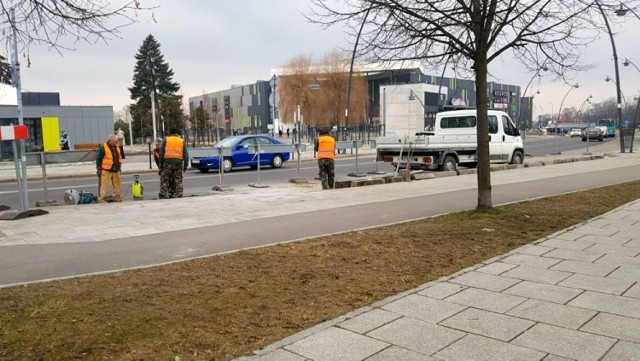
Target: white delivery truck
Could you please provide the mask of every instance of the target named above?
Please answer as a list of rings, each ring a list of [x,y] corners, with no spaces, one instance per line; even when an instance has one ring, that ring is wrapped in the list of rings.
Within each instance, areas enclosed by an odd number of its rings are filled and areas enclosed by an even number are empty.
[[[437,114],[433,128],[413,135],[399,135],[380,137],[376,138],[377,160],[391,163],[395,166],[406,167],[408,162],[411,169],[456,170],[458,165],[474,168],[477,164],[477,109],[472,109],[441,112]],[[505,112],[497,110],[488,110],[489,150],[491,163],[503,163],[522,164],[524,160],[524,151],[522,139],[518,130],[510,118]]]

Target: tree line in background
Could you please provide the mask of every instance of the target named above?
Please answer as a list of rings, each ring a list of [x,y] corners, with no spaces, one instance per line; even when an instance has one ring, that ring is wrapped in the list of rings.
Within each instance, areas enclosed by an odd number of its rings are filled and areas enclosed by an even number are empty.
[[[612,97],[599,102],[585,102],[581,109],[574,107],[565,108],[560,111],[559,124],[564,123],[591,123],[596,122],[602,119],[617,119],[617,110],[616,99]],[[640,99],[634,99],[634,102],[627,103],[623,101],[623,120],[628,120],[631,124],[637,116],[638,106]],[[549,123],[555,123],[558,119],[559,113],[553,114],[546,113],[541,116],[541,127],[545,127]],[[537,126],[537,119],[532,123]]]

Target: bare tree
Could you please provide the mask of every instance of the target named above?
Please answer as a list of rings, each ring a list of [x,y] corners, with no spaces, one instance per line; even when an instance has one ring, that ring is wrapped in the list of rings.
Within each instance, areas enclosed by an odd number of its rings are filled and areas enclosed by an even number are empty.
[[[306,56],[297,56],[289,61],[283,68],[283,72],[280,78],[280,83],[278,87],[280,94],[280,102],[279,106],[280,118],[285,121],[293,123],[295,120],[295,114],[299,105],[301,108],[301,112],[303,112],[304,119],[308,119],[304,112],[309,110],[310,87],[313,81],[312,68],[312,61],[310,57]]]
[[[137,11],[142,9],[140,0],[107,1],[103,0],[1,0],[0,5],[0,25],[4,28],[11,28],[15,29],[20,48],[27,51],[31,45],[44,45],[59,51],[72,49],[77,42],[96,43],[100,41],[107,42],[118,35],[120,29],[138,21],[135,17]],[[15,22],[11,23],[11,9],[15,14]],[[4,40],[9,40],[8,33],[3,33]]]
[[[315,66],[310,57],[299,56],[291,60],[284,68],[279,89],[281,95],[280,108],[281,118],[287,121],[293,121],[297,105],[301,105],[301,113],[307,125],[320,127],[345,126],[344,108],[345,110],[348,87],[349,60],[345,53],[335,51],[324,56]],[[355,74],[351,86],[351,113],[349,117],[351,124],[363,124],[366,118],[365,107],[367,100],[367,88],[366,79],[359,74]],[[311,92],[311,85],[315,82],[319,83],[320,89]]]
[[[477,142],[478,146],[478,208],[492,207],[491,184],[489,162],[488,108],[487,79],[490,63],[510,51],[532,72],[537,71],[543,62],[550,71],[561,77],[569,70],[583,70],[579,58],[581,50],[596,37],[601,15],[591,0],[429,0],[346,0],[340,4],[330,0],[312,0],[308,20],[326,27],[343,23],[355,38],[362,23],[367,20],[360,39],[362,46],[358,49],[361,55],[372,61],[393,62],[408,60],[421,60],[432,69],[438,69],[450,58],[457,73],[464,75],[471,74],[475,77],[478,118]],[[606,7],[613,5],[613,1],[597,0]]]

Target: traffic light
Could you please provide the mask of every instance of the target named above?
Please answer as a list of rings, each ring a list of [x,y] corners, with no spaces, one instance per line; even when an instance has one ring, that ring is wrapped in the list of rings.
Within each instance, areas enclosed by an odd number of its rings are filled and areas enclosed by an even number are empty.
[[[231,113],[230,100],[230,96],[224,96],[224,111],[225,119],[227,120],[231,119]]]

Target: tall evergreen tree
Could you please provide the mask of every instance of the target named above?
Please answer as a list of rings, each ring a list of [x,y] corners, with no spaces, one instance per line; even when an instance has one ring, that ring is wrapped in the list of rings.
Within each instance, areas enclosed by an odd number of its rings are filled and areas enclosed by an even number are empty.
[[[153,93],[156,101],[156,117],[158,134],[161,134],[162,130],[168,131],[172,126],[182,130],[182,96],[176,93],[181,89],[179,83],[173,81],[173,73],[160,51],[160,45],[152,35],[148,35],[143,42],[135,56],[136,61],[133,78],[133,87],[129,88],[131,99],[136,103],[131,105],[131,113],[134,120],[134,133],[148,136],[152,134],[151,93]]]

